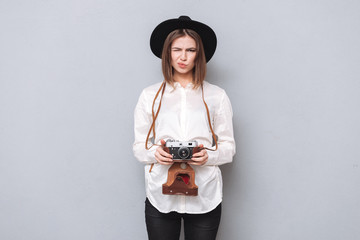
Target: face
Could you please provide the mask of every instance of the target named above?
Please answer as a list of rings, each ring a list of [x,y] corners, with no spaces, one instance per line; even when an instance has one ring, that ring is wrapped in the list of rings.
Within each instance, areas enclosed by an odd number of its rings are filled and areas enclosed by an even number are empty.
[[[191,73],[194,67],[197,49],[196,48],[196,43],[194,39],[187,35],[183,36],[174,40],[171,46],[171,64],[174,69],[174,73],[177,74],[187,74]]]

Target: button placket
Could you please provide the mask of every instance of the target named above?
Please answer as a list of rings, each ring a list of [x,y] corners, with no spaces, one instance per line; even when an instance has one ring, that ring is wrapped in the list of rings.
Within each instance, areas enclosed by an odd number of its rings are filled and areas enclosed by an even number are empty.
[[[187,140],[185,139],[185,134],[186,116],[186,101],[187,101],[186,97],[186,93],[184,88],[180,88],[181,90],[181,103],[180,122],[181,128],[182,140]]]

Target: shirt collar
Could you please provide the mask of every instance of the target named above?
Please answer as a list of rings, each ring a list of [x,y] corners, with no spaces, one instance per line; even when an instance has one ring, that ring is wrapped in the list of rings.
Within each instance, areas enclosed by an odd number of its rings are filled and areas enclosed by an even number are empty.
[[[174,91],[178,88],[182,88],[181,84],[178,82],[174,82],[173,86],[170,85],[170,87],[169,91],[172,92]],[[194,85],[193,83],[189,83],[183,88],[186,89],[191,89],[195,86]]]

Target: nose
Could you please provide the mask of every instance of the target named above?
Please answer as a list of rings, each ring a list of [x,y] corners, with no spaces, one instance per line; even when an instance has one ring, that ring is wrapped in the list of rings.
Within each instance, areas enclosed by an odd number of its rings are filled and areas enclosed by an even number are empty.
[[[181,60],[185,61],[187,58],[187,54],[186,50],[183,50],[181,55],[180,58]]]

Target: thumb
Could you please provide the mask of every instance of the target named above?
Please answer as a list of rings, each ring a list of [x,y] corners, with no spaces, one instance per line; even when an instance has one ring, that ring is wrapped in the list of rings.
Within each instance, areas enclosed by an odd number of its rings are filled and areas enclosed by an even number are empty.
[[[165,146],[166,143],[164,139],[161,139],[161,145]]]

